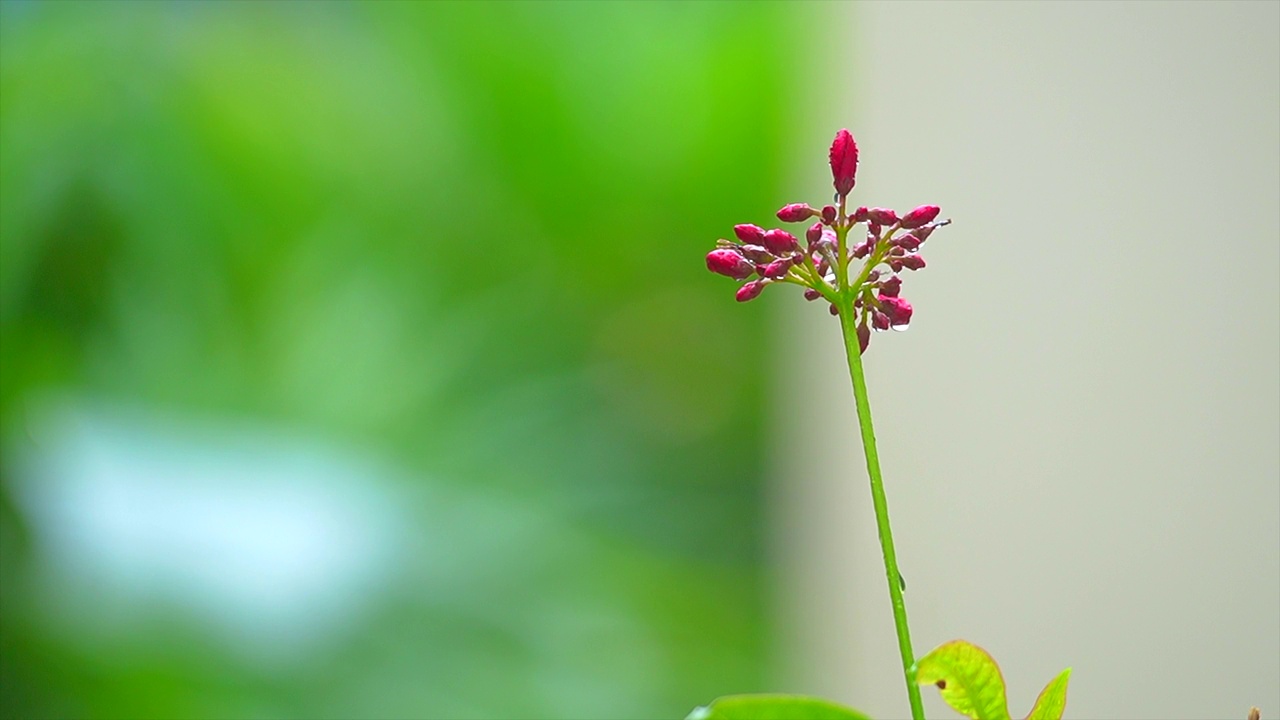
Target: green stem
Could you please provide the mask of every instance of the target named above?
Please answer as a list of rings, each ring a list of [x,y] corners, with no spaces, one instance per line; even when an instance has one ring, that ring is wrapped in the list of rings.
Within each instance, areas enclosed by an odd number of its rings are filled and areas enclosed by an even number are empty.
[[[912,673],[914,662],[904,601],[900,584],[900,577],[890,526],[888,510],[876,445],[859,344],[852,296],[846,293],[839,304],[840,317],[870,482],[879,536],[882,548],[899,647],[913,720],[925,720],[920,690]]]

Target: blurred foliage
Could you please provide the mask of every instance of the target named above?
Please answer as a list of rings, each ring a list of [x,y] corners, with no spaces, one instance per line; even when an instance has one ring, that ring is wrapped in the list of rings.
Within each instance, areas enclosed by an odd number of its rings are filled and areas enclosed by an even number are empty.
[[[765,660],[760,502],[763,369],[761,306],[736,307],[729,286],[706,276],[701,257],[729,218],[752,218],[778,204],[787,116],[782,102],[799,60],[780,40],[802,27],[809,12],[784,3],[5,3],[0,3],[0,406],[5,455],[0,483],[0,712],[6,717],[680,717],[705,697],[763,689]],[[482,540],[502,529],[463,514],[452,538],[463,562],[493,570],[449,583],[425,583],[414,552],[400,556],[399,582],[336,647],[277,673],[253,667],[178,608],[154,613],[107,641],[80,636],[39,594],[41,551],[11,490],[29,402],[51,392],[289,427],[397,463],[410,483],[433,483],[461,497],[496,498],[543,523],[510,554],[490,553]]]

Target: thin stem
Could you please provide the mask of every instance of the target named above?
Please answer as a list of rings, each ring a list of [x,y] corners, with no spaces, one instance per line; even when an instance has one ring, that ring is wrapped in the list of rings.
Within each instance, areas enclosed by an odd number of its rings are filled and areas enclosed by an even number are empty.
[[[913,720],[925,720],[920,690],[912,673],[914,662],[904,601],[900,584],[900,578],[890,525],[888,510],[876,445],[856,326],[856,319],[851,296],[847,294],[841,298],[839,309],[842,328],[871,488],[876,519],[884,560],[898,641]]]

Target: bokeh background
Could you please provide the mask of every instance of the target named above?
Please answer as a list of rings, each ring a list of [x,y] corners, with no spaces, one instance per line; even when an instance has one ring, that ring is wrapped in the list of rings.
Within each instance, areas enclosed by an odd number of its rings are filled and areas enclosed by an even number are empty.
[[[934,201],[958,222],[926,246],[930,266],[905,288],[918,313],[911,332],[874,339],[868,368],[918,651],[959,635],[987,646],[1003,664],[1015,716],[1058,669],[1075,666],[1068,718],[1242,718],[1251,703],[1280,712],[1280,5],[1273,3],[88,3],[0,2],[0,716],[18,718],[676,718],[719,694],[768,690],[822,693],[891,719],[906,712],[837,329],[825,312],[781,291],[740,307],[727,280],[707,276],[701,255],[736,222],[766,222],[781,203],[828,197],[824,151],[836,127],[851,126],[864,149],[858,199],[903,208]],[[927,693],[931,718],[952,716]]]
[[[804,55],[788,41],[809,15],[780,5],[519,3],[5,3],[0,4],[0,304],[4,457],[0,501],[0,704],[6,717],[522,717],[683,717],[694,705],[727,691],[767,689],[761,523],[764,313],[734,306],[731,284],[708,277],[701,256],[739,218],[764,219],[781,200],[795,75]]]

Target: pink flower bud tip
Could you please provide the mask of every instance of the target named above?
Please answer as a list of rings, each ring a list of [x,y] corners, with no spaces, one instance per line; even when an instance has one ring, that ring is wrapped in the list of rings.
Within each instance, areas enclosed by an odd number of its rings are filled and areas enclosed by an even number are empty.
[[[903,326],[909,324],[913,313],[913,308],[907,301],[899,297],[886,295],[881,293],[878,297],[883,313],[887,316],[891,326]]]
[[[841,129],[836,135],[829,151],[829,160],[833,175],[833,184],[838,194],[843,197],[849,193],[855,185],[858,156],[858,150],[856,142],[850,132],[846,129]]]
[[[823,223],[830,225],[834,223],[837,217],[837,208],[832,205],[825,205],[821,211],[821,215]]]
[[[772,253],[779,256],[790,253],[798,248],[798,241],[792,234],[780,229],[772,229],[764,233],[762,240],[764,247]]]
[[[718,249],[710,252],[706,257],[706,264],[710,271],[736,279],[744,279],[755,273],[754,266],[734,250],[726,249]]]
[[[886,208],[873,208],[867,211],[868,219],[873,223],[879,225],[891,225],[898,222],[898,216],[894,210]]]
[[[803,222],[820,214],[809,205],[802,203],[787,204],[777,212],[777,216],[781,221],[790,223]]]
[[[750,224],[739,224],[734,227],[735,234],[742,242],[759,245],[763,244],[764,230],[756,225]]]
[[[940,207],[931,205],[923,205],[916,208],[903,217],[901,221],[901,226],[906,229],[914,229],[922,226],[934,220],[940,212]]]
[[[899,294],[902,282],[900,278],[896,275],[891,277],[881,283],[880,294],[884,296],[896,297]]]
[[[851,216],[852,222],[856,223],[865,222],[868,218],[869,211],[867,207],[863,206],[857,208]]]
[[[822,223],[816,223],[809,227],[806,232],[806,240],[811,248],[823,238],[823,227]]]
[[[920,255],[907,255],[901,259],[902,266],[911,270],[918,270],[923,268],[927,265],[925,261]]]
[[[882,312],[876,311],[872,311],[871,318],[872,326],[877,330],[885,330],[889,329],[891,324],[890,321],[889,316]]]
[[[760,295],[765,287],[765,283],[761,281],[753,281],[747,283],[740,287],[736,293],[736,300],[739,302],[746,302],[754,299]]]

